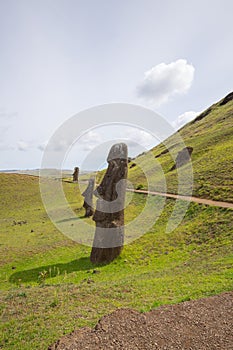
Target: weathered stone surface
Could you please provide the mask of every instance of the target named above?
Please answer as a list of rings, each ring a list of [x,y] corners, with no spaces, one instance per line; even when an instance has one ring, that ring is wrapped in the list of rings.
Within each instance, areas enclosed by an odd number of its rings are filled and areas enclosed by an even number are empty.
[[[112,146],[107,159],[108,163],[108,168],[101,183],[94,192],[94,193],[98,198],[96,206],[96,210],[93,219],[96,223],[96,230],[90,258],[92,263],[96,264],[99,263],[108,263],[115,259],[120,253],[123,247],[124,241],[124,209],[126,186],[126,182],[128,167],[128,156],[127,147],[123,142]]]
[[[95,184],[95,180],[96,179],[92,178],[90,179],[89,180],[88,185],[86,189],[82,194],[82,195],[84,198],[84,202],[83,206],[85,209],[85,217],[89,217],[93,215],[94,212],[93,207],[93,193]]]
[[[175,163],[171,169],[170,169],[171,171],[175,169],[179,168],[185,164],[189,161],[190,161],[192,152],[193,152],[193,148],[191,147],[185,147],[179,152],[178,153]]]
[[[73,176],[73,181],[76,182],[78,181],[79,171],[79,167],[75,167],[74,169]]]

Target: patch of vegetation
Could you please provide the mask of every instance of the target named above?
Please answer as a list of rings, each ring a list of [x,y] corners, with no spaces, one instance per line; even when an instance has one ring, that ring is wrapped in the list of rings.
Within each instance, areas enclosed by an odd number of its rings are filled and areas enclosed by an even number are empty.
[[[141,311],[147,311],[164,304],[170,304],[216,294],[232,289],[233,267],[233,247],[232,210],[191,203],[182,224],[171,233],[166,232],[167,220],[170,216],[175,202],[167,199],[165,207],[159,219],[147,233],[129,245],[125,246],[121,255],[112,264],[95,267],[91,264],[89,258],[91,248],[75,243],[62,235],[49,220],[41,202],[37,178],[24,175],[10,174],[0,174],[1,213],[0,254],[1,259],[0,274],[0,310],[2,318],[0,348],[8,350],[46,349],[48,345],[64,334],[71,332],[74,328],[85,326],[93,326],[101,316],[120,307],[131,307]],[[62,182],[66,197],[77,216],[82,217],[82,199],[79,187],[71,182]],[[125,212],[126,222],[130,221],[142,211],[148,196],[134,193],[132,199]],[[156,209],[156,203],[162,199],[155,196],[150,198]],[[14,222],[27,221],[22,225],[15,225]]]

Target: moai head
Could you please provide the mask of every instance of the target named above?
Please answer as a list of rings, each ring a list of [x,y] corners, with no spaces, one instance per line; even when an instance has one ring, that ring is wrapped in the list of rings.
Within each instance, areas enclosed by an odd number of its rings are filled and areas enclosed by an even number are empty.
[[[128,168],[127,166],[128,162],[128,154],[127,145],[123,143],[119,143],[112,146],[109,152],[107,159],[108,164],[108,168],[102,181],[100,185],[99,185],[94,193],[98,197],[100,197],[107,201],[111,201],[115,200],[118,195],[121,195],[126,192],[118,193],[117,192],[116,186],[119,181],[127,178],[127,174]],[[124,200],[125,193],[122,199]]]

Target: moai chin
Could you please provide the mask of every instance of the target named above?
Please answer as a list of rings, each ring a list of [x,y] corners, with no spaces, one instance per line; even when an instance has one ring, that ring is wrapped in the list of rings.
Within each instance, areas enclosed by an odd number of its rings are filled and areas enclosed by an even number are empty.
[[[79,167],[75,167],[74,169],[73,176],[73,182],[78,182],[79,171]]]
[[[89,217],[93,215],[94,212],[93,207],[93,193],[95,184],[95,180],[96,179],[92,178],[90,179],[89,180],[88,185],[86,189],[82,194],[82,195],[84,198],[84,202],[83,206],[85,209],[85,217]]]
[[[126,183],[128,168],[128,156],[127,145],[123,143],[119,143],[112,146],[107,159],[108,163],[108,168],[101,183],[94,192],[94,195],[98,198],[96,206],[96,210],[93,219],[96,224],[96,229],[90,259],[93,264],[108,263],[114,260],[121,253],[124,242],[124,208],[126,187]]]

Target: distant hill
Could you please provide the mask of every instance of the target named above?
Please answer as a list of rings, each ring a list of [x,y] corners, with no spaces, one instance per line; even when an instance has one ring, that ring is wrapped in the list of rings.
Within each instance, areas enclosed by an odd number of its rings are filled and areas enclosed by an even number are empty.
[[[40,170],[41,169],[27,169],[21,170],[17,169],[13,169],[9,170],[8,169],[4,170],[0,170],[0,173],[7,173],[22,174],[26,175],[39,176]],[[71,175],[73,171],[74,170],[67,169],[63,169],[62,172],[65,175]],[[52,169],[48,169],[47,171],[49,175],[52,172],[58,172],[61,170]]]
[[[148,153],[140,155],[129,163],[129,180],[137,187],[147,189],[147,180],[142,170],[136,163],[143,164],[143,167],[149,174],[154,190],[161,191],[163,190],[162,182],[165,175],[168,193],[177,193],[177,172],[171,152],[177,155],[180,150],[181,145],[177,144],[176,137],[178,133],[183,139],[186,146],[193,149],[191,156],[194,178],[193,195],[204,198],[233,202],[233,183],[232,178],[233,156],[233,93],[230,93],[224,98],[210,107],[199,115],[192,121],[187,124],[164,142],[155,147]],[[163,175],[155,169],[149,157],[150,152],[160,164],[163,170]],[[180,168],[188,177],[188,165],[186,164]]]

